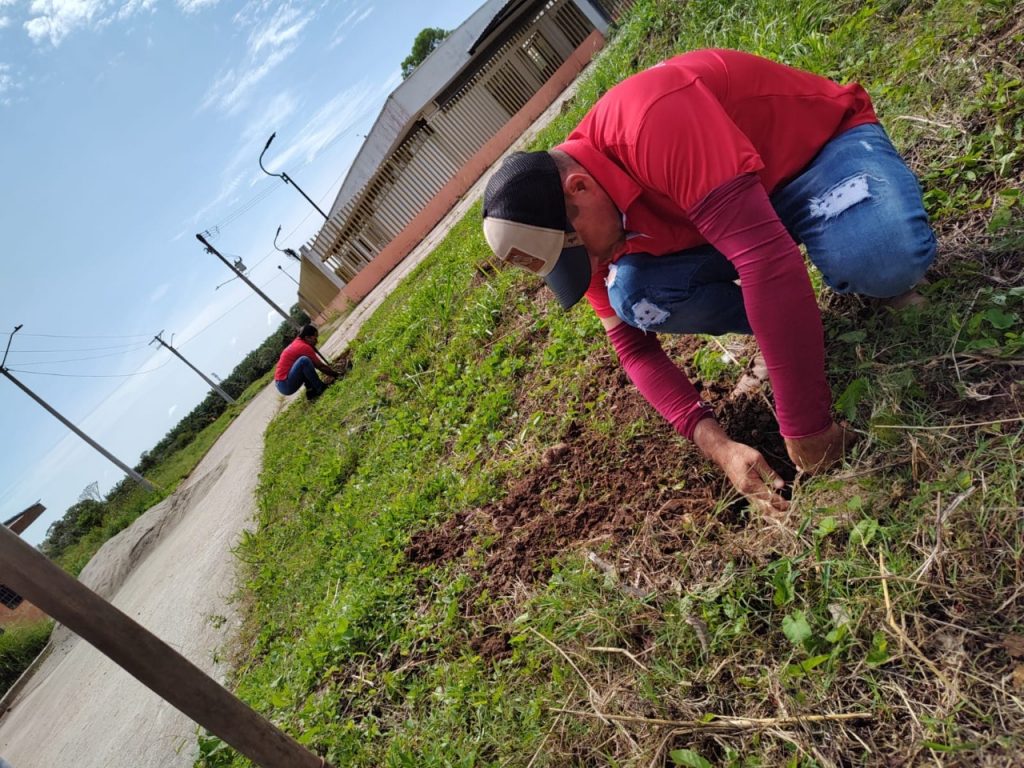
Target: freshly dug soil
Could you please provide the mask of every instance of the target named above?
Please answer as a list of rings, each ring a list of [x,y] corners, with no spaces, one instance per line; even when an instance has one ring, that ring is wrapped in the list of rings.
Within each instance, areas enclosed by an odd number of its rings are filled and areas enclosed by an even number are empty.
[[[619,428],[612,434],[601,434],[572,425],[563,441],[546,449],[537,465],[510,484],[504,497],[483,507],[459,512],[437,527],[417,533],[406,551],[411,563],[434,564],[457,560],[473,549],[481,552],[469,601],[483,592],[496,596],[511,594],[517,585],[529,585],[550,576],[552,558],[571,551],[629,551],[629,558],[645,564],[632,580],[645,582],[685,545],[684,530],[691,521],[709,518],[721,497],[731,493],[723,476],[694,448],[679,438],[645,401],[611,357],[595,374],[583,398],[589,401],[604,393],[602,408],[613,414]],[[782,476],[790,480],[794,474],[767,399],[762,393],[732,397],[728,391],[703,390],[703,399],[717,406],[719,421],[730,434],[758,448]],[[743,527],[746,523],[746,505],[741,502],[720,511],[717,519],[722,525]],[[671,342],[673,356],[687,355],[701,340],[684,338]],[[501,636],[479,638],[477,651],[486,656]],[[643,432],[623,439],[628,427],[646,418]],[[642,582],[635,590],[654,586]]]

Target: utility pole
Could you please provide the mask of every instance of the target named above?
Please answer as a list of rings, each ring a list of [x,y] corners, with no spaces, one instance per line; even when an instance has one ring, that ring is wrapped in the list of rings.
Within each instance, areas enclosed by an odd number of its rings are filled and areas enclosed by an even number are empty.
[[[116,465],[140,485],[151,491],[156,491],[155,487],[139,473],[121,461],[97,443],[17,379],[5,366],[6,360],[13,337],[23,326],[19,323],[10,335],[3,359],[0,363],[0,375],[4,376],[52,415],[110,461]]]
[[[208,252],[216,256],[244,282],[298,331],[301,327],[289,314],[275,303],[260,289],[245,276],[243,272],[237,269],[215,248],[210,244],[203,234],[200,233],[195,235],[197,240],[203,245]]]
[[[263,768],[331,768],[327,762],[298,743],[217,683],[182,655],[117,608],[65,572],[7,528],[0,526],[0,577],[3,583],[50,616],[76,633],[177,709]]]
[[[200,371],[197,367],[192,364],[177,350],[169,343],[164,341],[161,336],[164,331],[160,331],[150,343],[157,342],[177,357],[208,383],[213,390],[223,399],[229,404],[234,404],[236,401],[229,395],[217,384]]]

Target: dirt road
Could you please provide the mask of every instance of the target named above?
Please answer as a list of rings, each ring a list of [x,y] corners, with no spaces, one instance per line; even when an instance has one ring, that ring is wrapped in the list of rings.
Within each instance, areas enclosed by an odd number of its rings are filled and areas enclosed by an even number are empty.
[[[219,681],[226,672],[221,651],[232,640],[240,618],[228,599],[235,590],[235,563],[232,550],[243,530],[252,526],[255,513],[254,492],[261,467],[264,428],[286,402],[271,385],[250,404],[222,436],[181,488],[104,546],[82,573],[80,579]],[[63,628],[55,630],[50,653],[0,714],[0,755],[17,768],[190,768],[197,757],[196,725],[85,642]],[[431,251],[480,195],[489,172],[423,241],[340,325],[321,350],[331,358],[341,352],[392,289]],[[561,109],[562,101],[574,91],[572,85],[512,148],[521,147]]]

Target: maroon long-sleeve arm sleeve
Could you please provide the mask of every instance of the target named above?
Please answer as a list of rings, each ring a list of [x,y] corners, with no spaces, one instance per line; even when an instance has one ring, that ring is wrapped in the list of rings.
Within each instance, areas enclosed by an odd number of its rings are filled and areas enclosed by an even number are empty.
[[[765,189],[755,174],[744,174],[716,188],[687,212],[688,216],[704,237],[733,263],[739,275],[747,317],[764,356],[774,392],[777,418],[782,436],[793,439],[807,437],[824,432],[831,424],[831,394],[825,377],[823,332],[820,314],[802,255],[772,207]]]
[[[711,408],[701,401],[695,388],[681,369],[672,362],[665,352],[655,334],[647,333],[622,323],[609,330],[607,334],[625,371],[642,394],[673,427],[678,433],[691,440],[697,423],[702,419],[713,415]]]

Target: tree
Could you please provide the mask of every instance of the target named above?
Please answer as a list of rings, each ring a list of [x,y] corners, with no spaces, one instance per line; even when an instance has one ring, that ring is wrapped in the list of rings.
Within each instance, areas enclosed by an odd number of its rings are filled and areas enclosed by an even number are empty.
[[[102,501],[103,497],[99,489],[98,481],[94,481],[85,487],[78,497],[79,502],[87,500]]]
[[[420,31],[414,41],[411,53],[401,63],[402,79],[407,78],[431,52],[435,50],[442,41],[450,34],[451,30],[445,30],[441,28],[434,28],[428,27]]]
[[[83,499],[69,507],[63,518],[52,523],[48,529],[45,539],[40,548],[48,557],[53,558],[78,541],[91,530],[102,525],[107,509],[107,503],[90,499]]]

